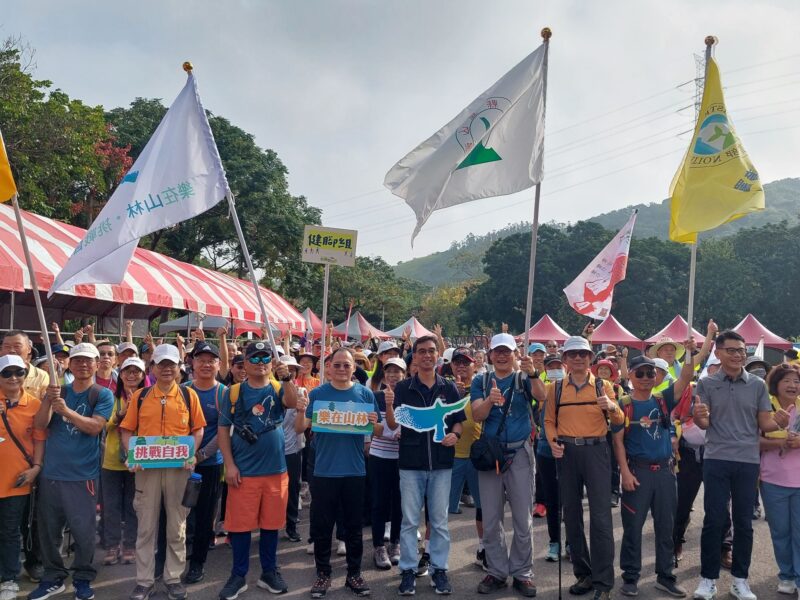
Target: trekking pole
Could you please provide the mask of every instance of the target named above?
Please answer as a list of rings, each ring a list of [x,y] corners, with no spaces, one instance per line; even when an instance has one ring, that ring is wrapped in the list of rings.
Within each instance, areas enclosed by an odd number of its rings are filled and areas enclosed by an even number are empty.
[[[558,524],[558,600],[562,600],[562,536],[561,532],[562,514],[560,491],[560,472],[559,465],[560,459],[555,459],[556,479],[557,510]]]

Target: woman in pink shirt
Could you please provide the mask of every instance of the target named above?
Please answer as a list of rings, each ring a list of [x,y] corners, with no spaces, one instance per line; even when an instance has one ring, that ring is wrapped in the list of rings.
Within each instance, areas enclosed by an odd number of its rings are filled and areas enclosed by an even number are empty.
[[[786,363],[777,365],[770,373],[767,380],[774,409],[783,408],[791,415],[788,429],[767,434],[761,441],[761,493],[771,534],[775,556],[779,569],[778,593],[795,594],[800,584],[800,420],[797,415],[800,404],[800,367]]]

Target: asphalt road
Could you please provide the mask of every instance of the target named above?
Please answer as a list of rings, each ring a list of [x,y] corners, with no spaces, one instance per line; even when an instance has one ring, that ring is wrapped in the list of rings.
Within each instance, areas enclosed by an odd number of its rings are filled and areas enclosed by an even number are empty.
[[[476,587],[484,574],[474,563],[476,544],[473,521],[474,509],[464,507],[462,515],[451,515],[450,528],[452,540],[449,575],[455,598],[508,598],[521,597],[510,588],[490,596],[477,595]],[[755,536],[750,575],[751,587],[760,599],[791,598],[777,594],[777,572],[767,523],[762,519],[754,522]],[[306,543],[290,543],[282,538],[279,544],[279,565],[290,590],[284,598],[309,598],[309,590],[315,576],[313,557],[306,554]],[[558,565],[543,560],[548,543],[545,519],[534,519],[534,570],[539,599],[558,599]],[[230,547],[220,544],[209,554],[205,578],[201,583],[188,587],[189,598],[199,600],[215,600],[229,574],[231,564]],[[702,489],[687,534],[683,560],[676,572],[678,580],[691,594],[697,585],[699,574],[699,540],[702,521]],[[99,575],[94,586],[97,600],[125,600],[135,585],[135,570],[133,565],[117,565],[112,567],[99,566]],[[395,567],[390,571],[379,571],[373,567],[370,529],[365,528],[363,574],[371,588],[373,598],[397,598],[398,573]],[[651,527],[646,526],[644,537],[643,575],[639,587],[642,599],[670,597],[654,589],[654,541]],[[334,599],[353,598],[352,594],[344,588],[345,565],[344,558],[334,556],[332,586],[327,597]],[[260,573],[256,537],[251,550],[251,569],[248,576],[249,588],[240,598],[265,598],[271,595],[255,585]],[[436,597],[427,578],[417,579],[417,597],[431,598]],[[563,598],[571,598],[566,588],[573,582],[570,562],[563,560]],[[719,598],[729,598],[730,572],[723,571],[717,586],[720,590]],[[618,566],[619,541],[623,535],[618,509],[614,509],[614,518],[617,556],[615,562]],[[302,536],[308,533],[307,512],[304,508],[300,529]],[[26,594],[34,587],[23,577],[20,590]],[[166,599],[166,593],[157,585],[158,592],[153,598]],[[102,565],[102,550],[98,548],[95,564]],[[70,586],[68,592],[55,598],[72,597]],[[622,598],[621,594],[615,591],[614,598]],[[588,511],[585,523],[588,531]]]

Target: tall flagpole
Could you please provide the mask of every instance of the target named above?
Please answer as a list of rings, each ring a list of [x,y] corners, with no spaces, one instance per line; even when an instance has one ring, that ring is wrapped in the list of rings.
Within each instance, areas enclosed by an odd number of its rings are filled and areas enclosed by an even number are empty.
[[[531,244],[529,262],[529,278],[527,294],[525,324],[524,343],[524,351],[526,355],[529,342],[529,331],[531,327],[534,283],[539,221],[540,194],[541,190],[541,182],[537,182],[535,189],[534,210],[531,235]],[[542,29],[541,34],[545,48],[545,52],[543,64],[543,73],[544,77],[543,86],[543,120],[546,112],[547,75],[549,52],[549,40],[552,35],[552,31],[546,27]]]
[[[325,383],[325,361],[326,353],[327,331],[328,302],[330,269],[330,264],[326,263],[324,267],[323,301],[322,312],[322,337],[319,362],[320,383]],[[313,324],[312,326],[312,333],[313,331]]]
[[[267,331],[268,338],[274,359],[277,360],[279,356],[272,329],[261,293],[260,287],[258,283],[243,233],[235,206],[235,201],[232,191],[227,197],[231,216],[249,273],[254,289],[255,294],[261,311],[264,325]]]
[[[693,335],[692,326],[694,314],[694,301],[696,272],[697,250],[697,242],[691,243],[691,251],[689,281],[689,293],[687,313],[687,339],[691,339]],[[712,49],[718,40],[713,36],[707,36],[704,41],[706,46],[705,53],[705,72],[707,78],[708,64],[712,54]],[[705,91],[706,78],[704,76],[704,93]]]
[[[37,281],[32,260],[30,253],[22,217],[18,201],[18,196],[16,192],[12,198],[12,202],[20,235],[20,239],[29,274],[29,278],[31,283],[31,288],[34,299],[47,357],[51,385],[56,385],[58,381],[55,368],[51,346],[48,333]]]

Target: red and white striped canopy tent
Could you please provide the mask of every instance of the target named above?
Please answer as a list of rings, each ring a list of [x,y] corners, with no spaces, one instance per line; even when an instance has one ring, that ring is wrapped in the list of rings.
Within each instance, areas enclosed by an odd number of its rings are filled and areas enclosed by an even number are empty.
[[[342,334],[348,338],[352,338],[363,341],[374,338],[385,339],[392,337],[386,333],[381,331],[370,324],[361,313],[358,311],[351,315],[350,319],[343,322],[334,328],[334,334]]]
[[[654,344],[666,339],[670,339],[677,342],[683,342],[687,337],[687,321],[681,315],[677,315],[670,323],[661,330],[652,336],[643,341],[647,344]],[[705,336],[693,328],[692,330],[694,339],[699,346],[703,343]]]
[[[549,315],[546,314],[530,328],[528,337],[531,342],[545,342],[550,340],[554,340],[558,342],[564,342],[570,335],[554,321]],[[515,338],[518,340],[524,340],[524,332]]]
[[[314,338],[320,338],[323,327],[323,324],[321,320],[310,308],[307,308],[301,313],[304,319],[304,329],[300,334],[304,334],[309,331],[309,326],[313,334]],[[345,336],[334,331],[333,336],[341,339]]]
[[[409,328],[410,332],[410,338],[412,341],[424,336],[435,335],[431,331],[424,327],[413,315],[411,318],[401,325],[394,329],[387,331],[386,334],[392,337],[401,338],[406,328]]]
[[[757,345],[763,336],[765,346],[786,350],[793,347],[791,342],[779,336],[763,326],[752,314],[748,314],[733,330],[741,335],[745,338],[746,344],[751,345]]]
[[[75,286],[70,291],[58,292],[45,305],[51,315],[53,309],[65,313],[92,315],[108,313],[121,303],[126,305],[125,312],[129,318],[153,316],[157,308],[171,308],[258,323],[262,321],[261,312],[251,284],[228,275],[179,261],[157,253],[137,248],[124,279],[120,285],[88,284]],[[83,229],[27,212],[22,213],[40,292],[46,292],[85,233]],[[21,293],[20,303],[25,303],[25,294],[31,287],[13,209],[7,204],[0,204],[0,289]],[[281,296],[263,287],[261,292],[270,321],[281,330],[303,331],[304,320],[298,311]]]
[[[609,315],[594,331],[592,335],[592,344],[618,344],[642,348],[643,342],[623,326],[619,322],[613,315]]]

